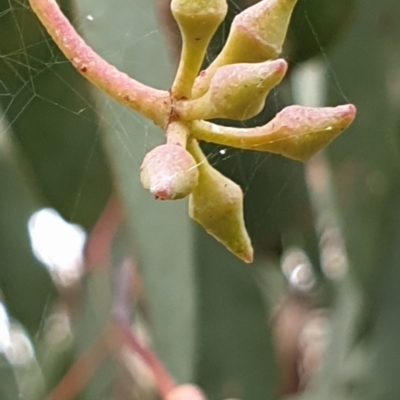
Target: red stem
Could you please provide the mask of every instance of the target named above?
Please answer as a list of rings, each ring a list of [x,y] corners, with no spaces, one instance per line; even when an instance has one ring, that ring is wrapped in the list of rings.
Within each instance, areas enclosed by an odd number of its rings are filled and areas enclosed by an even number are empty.
[[[63,377],[61,380],[45,399],[46,400],[72,400],[80,393],[99,366],[107,356],[108,352],[104,345],[104,338],[108,330],[106,332],[102,333],[96,340],[78,359]]]
[[[87,45],[64,15],[55,0],[29,0],[31,7],[57,45],[67,58],[77,70],[96,86],[119,102],[139,112],[161,127],[166,127],[171,109],[170,96],[168,92],[152,88],[137,81],[120,71],[100,57],[91,47]]]
[[[122,334],[126,345],[129,346],[132,351],[139,355],[153,373],[159,393],[164,400],[170,391],[176,387],[176,383],[163,366],[154,353],[142,346],[142,345],[127,322],[120,319],[116,321],[117,326]]]
[[[86,245],[85,252],[86,265],[89,269],[93,269],[97,267],[107,265],[110,261],[110,253],[111,243],[115,235],[117,230],[123,221],[124,217],[121,203],[120,202],[116,195],[112,195],[101,214],[90,234]]]

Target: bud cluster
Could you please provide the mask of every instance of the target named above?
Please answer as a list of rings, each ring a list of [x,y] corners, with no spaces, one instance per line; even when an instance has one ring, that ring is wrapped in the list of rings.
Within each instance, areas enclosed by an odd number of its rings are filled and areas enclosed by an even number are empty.
[[[165,130],[167,143],[154,149],[147,154],[141,167],[141,180],[144,187],[158,199],[173,200],[189,196],[189,215],[231,251],[246,262],[252,262],[253,250],[243,220],[243,194],[239,186],[214,169],[208,162],[197,141],[206,141],[242,149],[271,152],[303,162],[323,148],[352,123],[357,110],[351,104],[330,108],[287,107],[264,126],[245,129],[220,126],[204,120],[215,118],[225,118],[242,121],[255,116],[262,110],[269,91],[283,79],[287,69],[286,61],[277,58],[281,52],[291,15],[297,0],[262,0],[239,14],[234,18],[227,41],[222,51],[205,71],[200,70],[210,40],[225,17],[228,9],[226,0],[171,0],[171,10],[182,34],[182,53],[176,77],[169,92],[151,88],[136,81],[107,63],[88,46],[65,18],[54,0],[29,0],[32,7],[56,43],[81,74],[118,101],[141,113]]]
[[[246,120],[256,115],[263,109],[266,98],[271,89],[281,82],[287,70],[286,61],[275,58],[280,54],[290,19],[296,0],[264,0],[247,9],[235,17],[228,39],[221,53],[207,69],[199,73],[199,69],[209,41],[225,15],[227,9],[225,0],[172,0],[171,9],[181,31],[183,42],[182,54],[177,76],[172,87],[174,117],[180,121],[186,131],[186,156],[171,150],[172,158],[165,155],[161,157],[161,149],[166,150],[165,146],[160,146],[159,159],[146,157],[142,167],[142,182],[157,198],[174,199],[189,195],[189,215],[232,252],[246,262],[252,262],[253,252],[243,219],[243,194],[239,186],[214,169],[208,162],[196,141],[201,140],[244,149],[273,152],[296,160],[305,161],[325,146],[351,123],[355,115],[355,106],[349,105],[332,108],[309,108],[294,106],[286,108],[265,126],[248,129],[223,127],[203,120],[218,118],[224,118],[236,120]],[[148,175],[153,174],[153,186],[149,184]],[[171,140],[167,127],[167,142]],[[190,155],[194,158],[189,162]]]

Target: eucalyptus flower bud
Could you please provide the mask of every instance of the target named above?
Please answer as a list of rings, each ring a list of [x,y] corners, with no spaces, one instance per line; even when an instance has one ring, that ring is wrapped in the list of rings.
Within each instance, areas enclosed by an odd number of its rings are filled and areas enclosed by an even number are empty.
[[[169,392],[166,397],[166,400],[206,400],[206,398],[202,391],[197,386],[189,384],[185,384],[187,385],[180,385],[176,387]]]
[[[180,28],[182,39],[182,52],[179,66],[176,78],[172,88],[172,93],[175,98],[190,97],[193,83],[199,71],[209,43],[215,32],[224,19],[228,10],[226,0],[172,0],[171,5],[171,11]]]
[[[335,107],[316,107],[290,106],[285,108],[264,126],[252,128],[234,128],[221,126],[204,121],[194,121],[191,126],[192,136],[197,139],[222,145],[234,147],[246,150],[262,151],[276,153],[295,160],[304,161],[329,144],[333,139],[350,126],[356,116],[356,109],[352,103]]]
[[[198,181],[198,171],[196,163],[194,159],[184,147],[174,144],[165,144],[155,148],[146,155],[140,169],[140,177],[143,187],[148,190],[158,199],[165,200],[172,200],[184,198],[192,192]]]
[[[193,98],[199,97],[205,93],[213,76],[218,68],[224,65],[236,63],[249,62],[259,62],[275,58],[281,53],[283,44],[285,39],[292,12],[297,0],[263,0],[244,10],[234,18],[227,41],[222,51],[210,66],[196,79],[195,86],[193,90]]]
[[[240,186],[233,182],[216,170],[210,165],[198,146],[197,142],[192,139],[188,148],[198,164],[199,174],[198,184],[193,190],[189,198],[189,214],[191,218],[203,226],[207,232],[220,242],[229,250],[242,260],[248,263],[252,262],[253,258],[253,250],[250,239],[246,230],[243,217],[243,194]]]
[[[185,101],[176,104],[176,110],[180,117],[188,120],[222,118],[226,118],[236,120],[246,120],[256,115],[263,109],[266,98],[270,90],[282,81],[287,69],[287,63],[282,59],[271,61],[260,63],[235,64],[224,66],[218,69],[211,81],[209,89],[203,96],[197,99]]]
[[[353,122],[356,114],[356,108],[351,104],[334,107],[315,107],[289,106],[282,110],[270,123],[265,126],[265,132],[270,131],[268,139],[264,144],[262,142],[254,146],[254,150],[263,151],[267,151],[283,155],[289,158],[301,161],[306,161],[317,152],[324,148]],[[259,128],[262,132],[263,127]]]
[[[213,35],[219,25],[225,17],[227,12],[227,4],[226,0],[171,0],[171,10],[174,17],[187,39],[198,41],[199,39]]]

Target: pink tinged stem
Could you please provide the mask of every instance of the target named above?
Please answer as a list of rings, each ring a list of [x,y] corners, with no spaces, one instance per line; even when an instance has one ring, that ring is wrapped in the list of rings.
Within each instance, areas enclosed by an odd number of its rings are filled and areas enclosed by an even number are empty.
[[[253,128],[234,128],[221,126],[204,121],[196,121],[192,123],[191,130],[192,136],[199,140],[247,150],[264,151],[279,154],[289,158],[301,161],[305,161],[327,145],[353,122],[356,114],[356,108],[351,104],[341,106],[316,108],[297,106],[289,106],[282,110],[277,116],[264,126]]]
[[[161,127],[166,127],[171,108],[169,92],[165,91],[154,89],[135,80],[108,63],[97,54],[79,35],[62,12],[55,0],[29,0],[31,7],[54,41],[76,69],[80,73],[100,89],[119,102],[135,110],[148,118]]]
[[[142,345],[132,330],[128,323],[120,319],[116,321],[116,325],[123,337],[126,345],[143,360],[152,372],[154,376],[158,390],[164,400],[167,396],[176,386],[175,382],[158,359],[155,354],[148,349],[142,346]]]

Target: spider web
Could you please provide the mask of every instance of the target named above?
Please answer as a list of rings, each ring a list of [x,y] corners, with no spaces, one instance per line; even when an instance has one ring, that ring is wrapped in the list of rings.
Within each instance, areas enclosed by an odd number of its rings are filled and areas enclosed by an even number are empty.
[[[106,131],[106,145],[119,152],[118,157],[124,157],[132,167],[132,175],[136,175],[145,153],[163,140],[163,134],[133,111],[115,104],[113,100],[99,94],[94,102],[84,97],[66,82],[64,77],[55,67],[62,65],[68,67],[68,62],[56,51],[54,45],[42,29],[35,39],[26,37],[27,23],[16,16],[21,10],[29,12],[27,1],[6,0],[4,9],[0,10],[0,21],[11,15],[16,22],[16,35],[20,45],[18,50],[0,54],[0,59],[19,82],[17,91],[9,87],[0,76],[0,95],[3,100],[3,113],[2,122],[6,127],[4,134],[12,134],[15,122],[30,110],[32,102],[39,99],[76,117],[86,119],[89,111],[94,112],[100,122],[100,129]],[[154,13],[154,5],[147,1],[100,2],[91,0],[79,1],[77,16],[71,21],[98,53],[111,63],[140,81],[159,88],[167,89],[172,82],[173,74],[165,38]],[[246,195],[252,187],[260,182],[254,178],[263,170],[265,174],[266,165],[275,166],[269,154],[261,153],[254,153],[250,156],[250,169],[243,164],[243,151],[226,148],[212,148],[208,154],[210,161],[228,175],[236,177]],[[256,204],[247,206],[247,217],[257,221],[261,221],[275,212],[275,208],[284,198],[292,182],[298,175],[298,167],[289,161],[280,164],[284,170],[283,179],[269,195],[270,200],[260,212]],[[72,92],[82,100],[83,107],[75,108],[66,107],[55,98],[44,95],[38,87],[38,83],[44,71],[52,70],[55,79],[62,83],[66,92]],[[79,209],[82,196],[88,182],[88,172],[92,166],[94,150],[100,139],[94,138],[92,147],[87,150],[86,167],[78,182],[71,214],[66,217],[74,219],[75,210]],[[280,111],[288,98],[287,89],[278,87],[271,92],[268,101],[270,110]],[[44,44],[47,51],[46,61],[40,60],[32,56],[31,49]],[[345,100],[344,95],[339,82],[335,81],[335,77],[323,48],[321,48],[330,76]],[[231,1],[231,10],[234,14],[240,11],[240,2]],[[110,135],[117,137],[120,145],[118,151],[110,141]],[[19,109],[11,118],[5,119],[11,106]],[[217,42],[210,49],[210,55],[223,44]],[[266,123],[262,116],[252,122],[255,124]],[[274,175],[276,171],[270,170],[267,174]],[[223,31],[222,37],[226,37],[227,32]],[[308,21],[311,30],[313,25]],[[211,56],[206,60],[211,62]]]
[[[5,71],[14,78],[15,86],[9,77],[0,76],[0,99],[2,104],[1,123],[4,128],[0,134],[0,144],[8,137],[14,138],[17,123],[36,110],[33,104],[41,102],[51,105],[54,112],[61,111],[73,121],[89,121],[94,113],[98,123],[98,134],[93,136],[83,155],[85,160],[80,172],[72,175],[76,181],[67,219],[74,220],[80,209],[85,207],[82,203],[86,193],[91,190],[91,171],[96,163],[96,152],[102,139],[110,157],[115,179],[135,204],[131,207],[137,210],[137,202],[148,203],[153,200],[143,198],[142,189],[138,178],[140,165],[146,152],[164,141],[164,134],[135,112],[117,104],[111,99],[94,89],[94,97],[86,96],[74,86],[70,85],[65,73],[66,69],[76,75],[72,67],[58,51],[43,29],[39,28],[34,37],[27,35],[31,22],[28,17],[31,13],[27,0],[0,0],[0,23],[11,20],[15,28],[6,40],[11,44],[0,47],[0,61]],[[79,10],[71,21],[88,42],[104,59],[143,83],[166,90],[172,83],[174,72],[163,31],[155,15],[153,3],[148,0],[120,0],[116,1],[80,0],[76,2]],[[302,175],[300,164],[264,153],[250,152],[215,146],[207,149],[207,156],[212,164],[240,184],[245,195],[246,219],[253,227],[251,235],[261,240],[265,237],[265,221],[274,223],[277,231],[281,230],[280,222],[281,210],[294,201],[292,186]],[[281,85],[270,93],[267,106],[270,112],[252,120],[252,124],[260,126],[291,101],[288,85]],[[58,85],[64,92],[64,96],[79,98],[72,107],[64,104],[63,95],[42,91],[44,75],[51,78],[49,85]],[[321,48],[330,78],[334,82],[339,92],[345,97],[331,67],[323,48]],[[207,61],[210,62],[223,43],[222,39],[211,46]],[[235,14],[240,11],[240,2],[230,1],[231,11]],[[52,117],[47,115],[37,115],[37,120],[44,125]],[[267,186],[260,199],[257,195],[257,186]],[[45,57],[38,58],[34,50],[42,47]],[[227,31],[223,30],[221,37],[227,37]],[[74,131],[74,122],[70,122],[70,129]],[[169,210],[165,203],[158,206]],[[18,46],[11,45],[14,40]],[[269,189],[270,182],[275,184]],[[246,122],[237,125],[246,126]],[[60,147],[66,144],[60,141]]]
[[[73,179],[72,202],[63,216],[70,220],[82,218],[82,210],[89,210],[85,202],[93,186],[93,173],[98,161],[98,149],[103,143],[113,169],[113,182],[123,189],[132,202],[132,222],[146,207],[151,208],[156,202],[141,188],[138,173],[145,153],[164,140],[163,133],[136,113],[119,105],[94,89],[94,95],[87,96],[76,87],[70,85],[66,75],[77,74],[56,48],[43,29],[39,28],[33,36],[27,35],[31,28],[30,11],[27,0],[0,0],[0,26],[15,26],[0,40],[0,61],[4,75],[0,75],[0,98],[2,110],[0,115],[0,158],[8,140],[18,137],[17,126],[33,113],[38,123],[45,125],[53,123],[52,115],[61,112],[71,119],[66,129],[71,131],[71,140],[84,160],[78,172],[58,171],[57,160],[61,168],[65,161],[62,150],[70,143],[61,140],[53,145],[61,149],[49,162],[55,170],[52,179],[67,181]],[[173,80],[173,70],[163,31],[155,15],[153,2],[146,0],[75,0],[78,11],[71,21],[98,53],[111,63],[141,82],[166,90]],[[304,182],[302,167],[297,163],[264,153],[250,152],[214,146],[206,148],[208,157],[212,164],[239,183],[244,191],[246,223],[252,226],[251,239],[264,240],[266,231],[290,232],[293,213],[284,214],[298,201],[297,193],[306,188],[295,186]],[[250,123],[258,125],[264,123],[284,106],[293,102],[290,85],[284,83],[270,93],[267,107],[269,114],[259,116]],[[319,47],[328,82],[336,90],[339,101],[348,102],[336,73],[307,13],[303,13],[304,20]],[[372,168],[366,184],[377,199],[385,189],[384,169]],[[94,134],[88,137],[84,131],[74,136],[75,122],[93,121],[93,114],[96,120]],[[350,164],[341,170],[345,181],[355,185],[365,177],[354,178],[354,165]],[[157,226],[149,224],[147,230],[162,230],[166,241],[173,233],[174,228],[161,221]],[[398,69],[393,68],[393,76],[388,85],[395,93],[397,104],[400,97]],[[378,125],[379,141],[388,144],[392,149],[392,132]],[[62,87],[62,93],[46,92],[42,90],[44,77],[49,80],[49,86]],[[36,187],[33,179],[32,191],[38,202],[38,208],[47,202]],[[50,115],[37,114],[36,103],[50,104]],[[171,211],[171,203],[157,203],[157,207],[166,215]],[[239,12],[240,1],[230,1],[233,13]],[[346,150],[350,154],[360,146],[354,140]],[[184,250],[190,239],[182,236],[178,243]],[[376,113],[370,108],[372,116],[385,120],[387,113]],[[216,52],[223,43],[217,41],[212,45],[210,54]],[[40,136],[26,141],[28,147],[36,141],[47,142]],[[376,150],[382,149],[375,136],[370,147]],[[79,99],[71,105],[66,104],[63,97],[73,97]],[[43,53],[40,58],[34,51],[40,47]],[[364,107],[362,120],[371,123],[366,116]],[[56,142],[58,126],[54,126],[54,137]],[[365,218],[366,212],[362,210],[355,219],[360,216]],[[394,42],[392,53],[396,54],[397,42]],[[363,251],[368,259],[370,253],[367,247]],[[370,225],[359,232],[368,233]],[[80,140],[86,141],[85,146],[79,147]],[[374,219],[375,210],[366,219]],[[142,228],[147,221],[140,217]],[[374,108],[380,109],[381,104],[373,104]],[[366,78],[362,85],[371,84]],[[142,203],[140,211],[135,203]],[[390,159],[389,150],[384,158]],[[28,174],[35,175],[28,167]],[[61,0],[65,6],[69,0]],[[47,321],[43,312],[43,324]],[[260,187],[265,189],[260,196]],[[378,91],[381,87],[371,86]],[[364,202],[359,202],[361,210]],[[374,93],[367,92],[371,98]],[[185,208],[184,202],[179,206]]]

